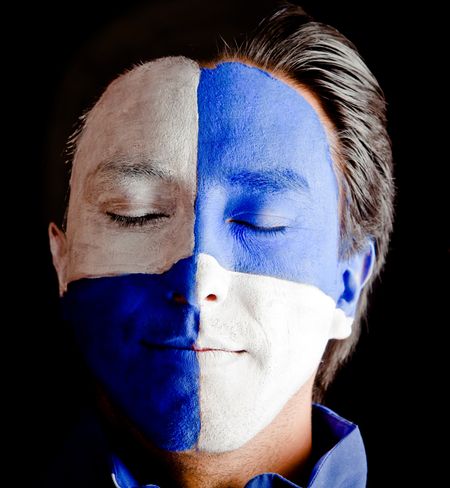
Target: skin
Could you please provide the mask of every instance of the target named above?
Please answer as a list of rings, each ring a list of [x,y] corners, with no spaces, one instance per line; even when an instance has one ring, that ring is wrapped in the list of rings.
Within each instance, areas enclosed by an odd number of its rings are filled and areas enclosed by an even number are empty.
[[[312,466],[310,456],[312,444],[311,419],[311,401],[314,374],[307,383],[288,401],[274,421],[243,446],[235,450],[217,454],[208,453],[192,450],[181,452],[171,452],[153,447],[110,403],[108,399],[99,389],[99,404],[112,437],[112,441],[117,453],[141,484],[150,481],[162,487],[241,488],[252,478],[261,473],[272,472],[280,474],[288,479],[301,485],[306,484]]]
[[[151,478],[163,486],[166,481],[172,486],[194,487],[241,487],[254,476],[263,472],[276,472],[293,481],[300,482],[308,464],[312,443],[311,418],[312,387],[315,376],[315,371],[298,391],[284,406],[272,422],[244,445],[228,452],[213,454],[195,450],[180,452],[169,452],[153,447],[123,419],[106,397],[102,397],[101,405],[111,422],[111,429],[117,439],[123,439],[122,445],[131,445],[130,449],[124,449],[121,456],[142,483],[147,479],[146,458],[151,460]],[[97,115],[99,121],[86,131],[84,144],[79,151],[71,182],[71,199],[69,205],[67,235],[52,223],[49,228],[50,243],[62,295],[70,281],[89,276],[88,267],[91,243],[85,242],[77,246],[75,230],[80,221],[89,220],[92,216],[85,190],[87,175],[95,175],[100,162],[108,158],[108,151],[112,154],[127,151],[129,145],[134,148],[140,144],[138,123],[136,127],[137,142],[126,140],[115,143],[114,137],[99,144],[97,136],[103,117],[101,110]],[[302,87],[291,84],[316,111],[331,140],[333,136],[331,124],[314,95]],[[361,289],[371,272],[367,259],[362,259],[349,265],[355,289]],[[100,104],[105,112],[116,104],[117,93],[111,92],[102,98]],[[192,245],[188,231],[192,223],[188,222],[182,227],[176,226],[181,236],[179,242],[185,241]],[[189,246],[185,249],[174,246],[173,255],[168,261],[189,256]],[[191,193],[180,193],[176,196],[187,206],[192,205],[195,195]],[[214,294],[204,290],[203,300],[214,301]],[[135,450],[140,453],[136,457],[126,454]],[[82,211],[78,207],[80,201],[84,202]],[[136,261],[137,270],[143,264]],[[123,271],[118,264],[117,274]],[[145,147],[139,147],[139,152],[145,151]],[[96,157],[92,157],[92,152],[97,152]],[[183,302],[185,297],[176,297]],[[128,430],[132,435],[123,434]],[[353,297],[356,304],[357,293]],[[173,194],[179,190],[174,187]],[[157,271],[164,272],[165,268]]]

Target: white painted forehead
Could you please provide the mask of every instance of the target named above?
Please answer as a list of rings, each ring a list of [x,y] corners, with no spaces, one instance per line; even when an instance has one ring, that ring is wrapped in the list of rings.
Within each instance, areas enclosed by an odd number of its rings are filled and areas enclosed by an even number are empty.
[[[131,98],[144,100],[149,97],[155,94],[164,95],[173,83],[177,83],[190,80],[193,75],[198,75],[200,67],[197,62],[183,56],[175,56],[171,57],[165,57],[156,59],[137,66],[121,75],[114,80],[110,84],[102,95],[90,115],[93,115],[107,103],[109,104],[112,99],[126,105],[127,100]]]
[[[172,134],[179,132],[183,123],[191,123],[191,120],[184,120],[181,114],[194,113],[183,109],[188,104],[195,104],[200,70],[198,63],[184,56],[175,56],[156,59],[136,67],[115,79],[107,88],[86,118],[84,128],[79,138],[74,158],[74,171],[79,160],[95,162],[117,156],[117,152],[130,149],[130,151],[147,153],[153,149],[147,145],[149,141],[156,138],[162,142],[167,138],[168,128]],[[172,138],[171,145],[175,144]]]
[[[174,83],[190,80],[193,75],[198,75],[199,69],[198,63],[190,59],[183,56],[175,56],[159,58],[145,63],[135,67],[115,79],[107,88],[97,104],[97,106],[101,106],[106,99],[118,97],[124,101],[132,95],[135,98],[140,98],[145,99],[155,93],[161,94],[165,94],[169,84],[169,88]]]

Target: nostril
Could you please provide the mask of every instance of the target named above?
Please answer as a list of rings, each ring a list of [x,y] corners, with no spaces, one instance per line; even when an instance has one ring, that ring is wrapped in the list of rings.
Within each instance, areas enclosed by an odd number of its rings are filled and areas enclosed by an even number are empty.
[[[206,300],[211,301],[215,301],[217,300],[217,296],[214,294],[210,294],[206,296]]]
[[[187,304],[187,300],[184,295],[180,293],[174,292],[172,295],[172,300],[177,303]]]

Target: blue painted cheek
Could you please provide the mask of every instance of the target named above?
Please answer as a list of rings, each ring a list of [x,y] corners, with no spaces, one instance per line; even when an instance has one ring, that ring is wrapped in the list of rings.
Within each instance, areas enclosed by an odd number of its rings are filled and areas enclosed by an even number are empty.
[[[202,69],[198,90],[199,124],[198,163],[198,179],[195,230],[196,253],[203,252],[214,256],[224,268],[237,272],[265,275],[316,286],[336,301],[339,297],[338,276],[338,246],[339,242],[337,182],[334,173],[326,134],[321,122],[314,110],[296,90],[258,69],[234,62],[221,63],[214,69]],[[304,189],[283,188],[282,183],[276,181],[276,174],[297,175],[304,181]],[[284,225],[286,229],[270,232],[263,232],[255,227],[271,228]],[[263,176],[275,174],[274,183],[265,183]],[[240,224],[229,220],[245,220]]]
[[[192,257],[178,262],[172,269],[161,275],[136,274],[81,280],[69,284],[68,290],[62,299],[63,314],[73,327],[79,344],[90,367],[111,398],[156,447],[174,451],[189,449],[197,442],[200,428],[199,389],[199,367],[195,351],[191,350],[198,334],[198,309],[190,304],[178,303],[169,297],[174,290],[188,297],[192,295],[194,266]]]

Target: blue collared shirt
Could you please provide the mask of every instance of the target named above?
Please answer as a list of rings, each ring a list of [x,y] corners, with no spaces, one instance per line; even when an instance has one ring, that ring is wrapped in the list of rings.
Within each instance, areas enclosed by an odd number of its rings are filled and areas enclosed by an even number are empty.
[[[365,488],[366,484],[367,471],[366,456],[363,442],[358,426],[341,417],[327,407],[317,404],[313,404],[313,455],[317,460],[310,475],[308,484],[304,488]],[[160,488],[156,484],[139,485],[119,458],[112,456],[112,478],[116,488]],[[297,484],[276,473],[264,473],[256,476],[247,482],[244,488],[279,488],[283,487],[302,488]]]

